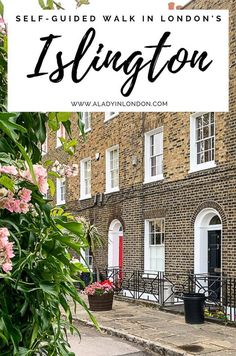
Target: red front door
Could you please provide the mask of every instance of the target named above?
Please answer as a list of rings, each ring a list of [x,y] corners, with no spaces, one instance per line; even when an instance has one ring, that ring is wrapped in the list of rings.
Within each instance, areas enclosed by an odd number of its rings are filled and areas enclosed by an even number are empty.
[[[119,279],[122,279],[122,275],[123,261],[123,236],[119,236]]]

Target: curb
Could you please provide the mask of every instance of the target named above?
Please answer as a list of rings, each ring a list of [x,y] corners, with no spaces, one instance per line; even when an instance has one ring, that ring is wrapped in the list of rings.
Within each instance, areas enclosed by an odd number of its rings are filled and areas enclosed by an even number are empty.
[[[157,353],[162,356],[190,356],[191,354],[184,352],[182,352],[178,350],[168,346],[163,346],[162,344],[141,338],[125,332],[120,331],[110,327],[106,327],[101,325],[99,325],[100,330],[104,332],[109,335],[118,337],[126,340],[130,342],[135,343],[146,348],[151,351],[153,351]],[[73,318],[76,321],[87,326],[95,328],[94,324],[93,323],[86,320],[80,319],[80,320]]]

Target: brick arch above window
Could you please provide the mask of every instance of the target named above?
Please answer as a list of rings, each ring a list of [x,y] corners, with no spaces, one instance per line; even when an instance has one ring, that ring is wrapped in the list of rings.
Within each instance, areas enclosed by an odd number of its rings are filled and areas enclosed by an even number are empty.
[[[214,201],[206,201],[202,203],[201,203],[195,211],[192,217],[191,222],[192,227],[194,227],[195,222],[198,215],[203,209],[211,208],[216,210],[219,214],[221,218],[222,222],[222,224],[225,228],[227,225],[227,218],[223,208],[216,202]]]
[[[114,220],[118,220],[121,224],[123,229],[123,233],[125,230],[125,223],[122,217],[118,214],[114,214],[111,216],[110,217],[108,221],[107,229],[109,230],[111,224]]]

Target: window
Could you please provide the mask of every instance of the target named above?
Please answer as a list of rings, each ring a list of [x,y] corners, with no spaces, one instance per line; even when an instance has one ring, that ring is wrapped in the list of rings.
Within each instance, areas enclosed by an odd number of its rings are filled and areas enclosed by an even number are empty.
[[[47,145],[48,147],[47,143],[48,145],[48,140],[47,135],[44,143],[43,143],[41,147],[41,151],[43,156],[46,154],[47,154],[48,149]]]
[[[60,126],[59,130],[57,130],[57,136],[56,143],[56,147],[58,147],[62,146],[62,144],[60,138],[65,138],[65,128],[61,123]]]
[[[93,268],[93,258],[91,252],[91,251],[89,248],[85,250],[81,250],[82,259],[81,260],[82,264],[84,264],[84,266],[89,267],[90,270],[94,269]]]
[[[156,129],[145,134],[145,183],[146,183],[163,179],[163,127]]]
[[[216,166],[215,163],[215,118],[214,113],[197,113],[192,115],[190,119],[190,171],[197,171],[203,169],[211,168]]]
[[[165,237],[165,219],[155,219],[151,220],[145,220],[145,256],[144,265],[146,273],[150,272],[165,271],[165,249],[164,245]]]
[[[118,116],[119,112],[106,112],[105,115],[105,120],[103,121],[107,121],[114,118],[114,117]]]
[[[106,193],[118,191],[119,189],[119,153],[118,146],[114,146],[106,151]]]
[[[85,132],[89,132],[91,129],[91,113],[89,112],[83,112],[82,115],[82,120],[84,124],[84,130]]]
[[[221,221],[218,215],[214,215],[216,216],[213,216],[209,223],[209,225],[221,225]]]
[[[65,204],[65,197],[66,191],[65,182],[65,178],[57,178],[57,205]]]
[[[80,199],[86,199],[91,198],[91,159],[89,158],[81,161],[81,168],[80,173],[81,171],[80,178]]]

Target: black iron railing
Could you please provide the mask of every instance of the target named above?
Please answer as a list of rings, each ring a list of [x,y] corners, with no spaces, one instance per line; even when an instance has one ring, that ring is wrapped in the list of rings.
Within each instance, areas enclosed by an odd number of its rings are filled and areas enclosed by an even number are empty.
[[[147,300],[166,307],[183,304],[183,294],[193,292],[205,293],[206,299],[206,306],[209,311],[209,316],[224,318],[231,321],[236,321],[236,278],[229,278],[220,274],[210,275],[212,274],[195,274],[191,272],[187,273],[175,273],[153,272],[122,270],[118,268],[108,268],[101,274],[113,281],[115,288],[115,293],[120,296],[128,298],[132,298],[138,300]]]

